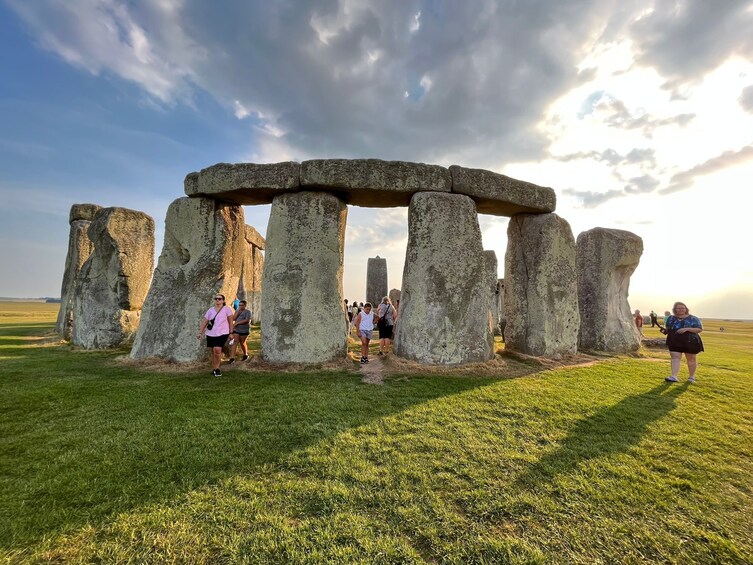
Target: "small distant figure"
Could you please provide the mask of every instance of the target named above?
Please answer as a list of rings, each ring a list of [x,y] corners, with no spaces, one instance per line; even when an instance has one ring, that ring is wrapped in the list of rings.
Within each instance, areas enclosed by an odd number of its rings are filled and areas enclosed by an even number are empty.
[[[665,311],[664,316],[664,326],[666,327],[668,321],[671,315],[671,312],[669,311]]]
[[[237,297],[237,294],[233,302],[232,303],[233,310],[238,310],[241,301],[238,295]]]
[[[362,353],[360,361],[361,364],[365,364],[369,363],[368,357],[370,340],[373,338],[374,320],[375,313],[372,310],[372,305],[368,302],[366,302],[362,311],[358,315],[354,323],[357,333],[358,338],[361,340],[361,351]]]
[[[723,332],[725,331],[725,328],[724,327],[720,327],[720,330],[718,331]]]
[[[651,310],[650,315],[651,327],[659,326],[658,319],[658,317],[655,311]]]
[[[636,309],[634,313],[634,317],[635,323],[641,337],[643,337],[642,329],[643,325],[643,317],[640,312],[641,311]]]

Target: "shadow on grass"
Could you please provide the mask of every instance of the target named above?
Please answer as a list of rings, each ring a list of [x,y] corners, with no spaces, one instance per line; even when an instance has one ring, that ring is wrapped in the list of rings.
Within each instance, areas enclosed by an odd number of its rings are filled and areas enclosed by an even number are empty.
[[[545,455],[517,479],[518,484],[523,487],[529,487],[552,481],[556,476],[571,472],[580,464],[591,459],[626,452],[640,441],[650,424],[663,418],[675,408],[677,398],[688,388],[688,384],[678,385],[663,383],[646,392],[627,397],[614,405],[602,408],[590,416],[579,421],[555,450]]]
[[[23,548],[46,537],[72,531],[88,523],[96,524],[141,505],[172,500],[186,492],[281,461],[286,456],[335,435],[439,397],[461,393],[496,380],[491,378],[412,378],[382,387],[363,385],[357,372],[253,373],[222,368],[226,376],[212,379],[208,369],[199,373],[148,372],[113,362],[122,352],[75,352],[66,347],[36,347],[24,341],[18,347],[4,346],[3,355],[34,355],[30,359],[0,363],[0,503],[4,517],[0,522],[0,548]],[[30,333],[28,327],[14,336]],[[5,327],[2,336],[12,338]]]

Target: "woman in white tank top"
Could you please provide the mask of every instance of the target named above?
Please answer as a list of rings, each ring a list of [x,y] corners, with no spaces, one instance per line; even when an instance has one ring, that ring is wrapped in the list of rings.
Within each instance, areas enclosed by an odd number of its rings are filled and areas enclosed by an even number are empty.
[[[366,303],[362,311],[358,315],[354,324],[356,327],[357,334],[361,341],[361,350],[362,354],[360,362],[361,364],[365,364],[369,362],[368,356],[369,348],[369,342],[373,336],[374,320],[374,313],[372,310],[372,306],[370,303]]]

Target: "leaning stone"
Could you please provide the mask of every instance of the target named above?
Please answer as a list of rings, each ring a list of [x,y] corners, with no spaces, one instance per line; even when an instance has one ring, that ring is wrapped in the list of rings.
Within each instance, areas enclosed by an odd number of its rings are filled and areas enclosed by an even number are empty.
[[[278,194],[299,190],[299,176],[300,164],[295,162],[283,162],[271,164],[239,163],[235,164],[221,163],[187,175],[184,182],[185,193],[189,196],[203,196],[221,199],[232,203],[244,205],[267,204]]]
[[[154,357],[183,362],[199,361],[206,356],[205,339],[198,340],[197,335],[204,314],[213,304],[214,293],[222,293],[230,301],[238,287],[243,257],[245,226],[243,208],[225,204],[213,199],[183,197],[172,202],[166,214],[164,244],[142,314],[142,319],[131,353],[131,359],[141,359]]]
[[[257,230],[253,226],[247,225],[245,227],[245,240],[253,246],[263,250],[265,249],[265,240]]]
[[[73,321],[71,337],[72,343],[87,349],[98,349],[116,347],[128,342],[138,328],[142,307],[150,285],[154,260],[154,220],[142,212],[121,208],[105,208],[97,212],[88,229],[88,236],[94,247],[92,254],[82,267],[75,285],[73,301]]]
[[[484,250],[485,272],[485,281],[487,288],[487,293],[489,301],[488,316],[488,321],[491,331],[493,335],[498,325],[497,291],[498,269],[498,263],[496,253],[492,250]]]
[[[91,221],[74,219],[70,223],[69,242],[61,290],[61,303],[56,325],[56,330],[66,341],[71,339],[73,316],[73,303],[74,291],[81,268],[90,256],[93,250],[93,245],[88,236],[88,231]],[[74,205],[71,210],[71,217],[74,217],[74,208],[81,206],[95,206],[93,205]],[[75,216],[81,215],[77,212]]]
[[[449,167],[452,177],[452,192],[470,196],[475,202],[479,213],[503,216],[511,216],[521,213],[545,213],[554,212],[556,205],[556,196],[553,189],[522,181],[483,169],[472,169],[454,165]]]
[[[395,305],[400,301],[401,293],[402,292],[398,289],[391,289],[388,295],[392,304]]]
[[[249,304],[252,310],[252,323],[257,324],[261,322],[262,300],[262,290],[264,266],[264,255],[258,247],[253,247],[253,267],[251,293]]]
[[[643,251],[643,243],[640,237],[628,231],[603,228],[595,228],[579,234],[577,241],[578,291],[581,321],[579,337],[579,347],[584,350],[612,352],[628,352],[637,350],[640,346],[640,333],[635,325],[628,300],[630,277],[637,267]]]
[[[414,193],[424,191],[450,192],[452,182],[450,174],[446,168],[436,165],[398,161],[386,161],[375,159],[322,159],[301,162],[301,187],[308,190],[313,189],[336,192],[348,204],[371,207],[384,207],[407,206]]]
[[[396,326],[395,354],[421,363],[448,365],[487,361],[493,358],[493,337],[488,324],[489,299],[481,235],[474,203],[469,197],[455,194],[424,192],[415,195],[411,200],[409,211],[409,232],[400,303],[399,320]]]
[[[522,214],[511,218],[508,228],[508,244],[505,260],[505,311],[507,321],[505,331],[506,349],[530,355],[552,357],[556,358],[564,354],[574,354],[577,350],[577,338],[580,319],[578,310],[575,242],[569,223],[555,214],[532,215]]]
[[[342,284],[344,243],[347,209],[345,203],[331,194],[319,192],[301,192],[276,196],[273,202],[267,232],[267,245],[263,278],[261,333],[261,349],[263,358],[271,362],[294,363],[322,363],[345,357],[347,353],[347,339]]]
[[[496,298],[497,304],[496,308],[497,312],[497,326],[495,330],[495,335],[502,335],[504,330],[504,325],[506,325],[506,319],[504,302],[505,302],[505,278],[500,278],[497,282]]]
[[[97,212],[101,209],[101,206],[94,204],[85,203],[81,204],[76,204],[72,205],[69,215],[69,223],[72,223],[77,220],[92,221]]]
[[[372,304],[375,309],[383,298],[388,295],[388,276],[386,259],[378,257],[374,258],[368,258],[367,263],[367,275],[366,300]]]

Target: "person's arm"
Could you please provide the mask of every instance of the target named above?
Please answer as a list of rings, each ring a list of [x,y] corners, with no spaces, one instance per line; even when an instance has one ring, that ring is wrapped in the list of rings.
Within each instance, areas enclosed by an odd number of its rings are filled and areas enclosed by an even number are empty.
[[[356,328],[357,335],[360,339],[361,336],[360,327],[361,318],[361,314],[359,313],[354,322],[354,324]]]
[[[229,329],[229,333],[233,333],[234,319],[235,316],[231,309],[227,309],[231,312],[230,315],[227,315],[228,325]]]

